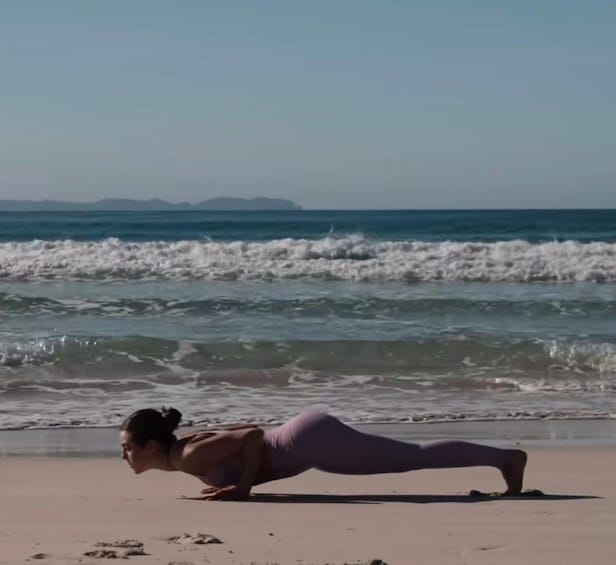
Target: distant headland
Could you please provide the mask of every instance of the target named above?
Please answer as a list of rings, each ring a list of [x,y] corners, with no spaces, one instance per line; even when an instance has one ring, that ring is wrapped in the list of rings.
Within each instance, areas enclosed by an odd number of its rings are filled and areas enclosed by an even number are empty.
[[[225,197],[204,200],[193,204],[188,202],[174,203],[159,199],[135,200],[137,199],[111,198],[90,202],[76,202],[49,200],[0,200],[0,211],[182,211],[187,210],[200,211],[252,211],[303,210],[300,206],[289,200],[283,199],[260,197],[250,199]]]

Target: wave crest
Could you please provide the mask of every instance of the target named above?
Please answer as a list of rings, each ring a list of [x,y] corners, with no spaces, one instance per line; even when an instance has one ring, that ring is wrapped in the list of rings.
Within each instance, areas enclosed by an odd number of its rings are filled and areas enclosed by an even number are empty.
[[[567,242],[531,243],[522,240],[491,243],[465,242],[382,241],[368,239],[361,235],[352,235],[340,238],[328,237],[317,240],[287,238],[265,242],[155,241],[135,243],[112,238],[100,241],[82,242],[69,240],[0,243],[0,280],[74,279],[79,280],[120,280],[169,279],[173,280],[312,279],[370,281],[471,281],[514,282],[616,282],[616,243],[597,242],[593,243]]]

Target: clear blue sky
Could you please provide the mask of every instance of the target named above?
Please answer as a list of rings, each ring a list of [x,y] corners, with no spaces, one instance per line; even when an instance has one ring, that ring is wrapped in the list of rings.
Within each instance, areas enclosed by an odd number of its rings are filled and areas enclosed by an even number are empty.
[[[313,208],[616,207],[616,1],[523,0],[509,1],[320,0],[170,1],[142,0],[31,0],[27,2],[2,2],[0,39],[0,198],[95,200],[104,197],[158,198],[193,201],[222,195],[286,197]]]

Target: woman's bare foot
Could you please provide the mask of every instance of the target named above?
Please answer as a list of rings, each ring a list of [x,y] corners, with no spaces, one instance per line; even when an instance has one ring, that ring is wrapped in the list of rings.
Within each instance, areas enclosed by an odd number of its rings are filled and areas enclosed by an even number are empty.
[[[508,450],[508,460],[505,465],[501,470],[502,475],[505,480],[507,485],[507,490],[502,494],[504,495],[513,496],[518,495],[522,492],[523,477],[528,455],[522,450]]]

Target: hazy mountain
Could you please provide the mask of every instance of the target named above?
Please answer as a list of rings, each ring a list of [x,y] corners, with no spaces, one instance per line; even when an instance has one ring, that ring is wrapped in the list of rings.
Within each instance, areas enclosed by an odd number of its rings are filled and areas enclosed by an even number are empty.
[[[301,210],[302,208],[290,200],[260,197],[250,199],[221,197],[206,200],[193,204],[187,202],[173,203],[158,199],[141,200],[117,198],[104,199],[93,202],[73,202],[49,200],[0,200],[0,211],[164,211],[189,210],[234,211]]]
[[[289,200],[283,199],[276,199],[260,197],[249,199],[221,197],[202,201],[194,205],[192,209],[207,210],[301,210],[301,207]]]

